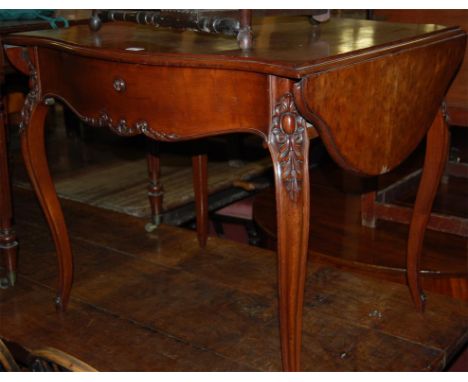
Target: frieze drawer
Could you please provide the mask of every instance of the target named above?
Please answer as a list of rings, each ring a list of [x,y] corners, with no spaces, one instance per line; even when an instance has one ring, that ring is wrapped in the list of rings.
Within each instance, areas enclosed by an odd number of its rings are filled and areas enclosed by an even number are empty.
[[[88,124],[94,126],[106,126],[122,135],[134,135],[142,133],[161,140],[175,140],[207,135],[214,130],[220,133],[236,131],[250,131],[254,127],[267,133],[269,121],[269,106],[267,97],[258,97],[258,94],[268,94],[268,77],[260,73],[198,68],[153,66],[100,60],[78,56],[46,48],[38,48],[39,65],[47,66],[47,70],[41,70],[41,98],[54,97],[66,103]]]

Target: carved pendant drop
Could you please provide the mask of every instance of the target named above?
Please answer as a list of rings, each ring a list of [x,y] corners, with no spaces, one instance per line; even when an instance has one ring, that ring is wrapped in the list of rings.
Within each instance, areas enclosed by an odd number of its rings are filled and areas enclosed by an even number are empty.
[[[23,132],[27,127],[29,123],[34,105],[38,102],[39,94],[39,84],[37,76],[37,71],[30,58],[27,52],[23,53],[28,65],[30,80],[30,90],[26,97],[24,104],[21,111],[21,121],[19,125],[19,133]]]
[[[275,147],[278,157],[278,161],[281,168],[281,179],[285,186],[289,196],[292,201],[296,201],[302,189],[304,156],[304,148],[307,131],[306,130],[306,120],[297,112],[292,93],[287,93],[281,97],[275,107],[272,121],[272,125],[270,135],[270,142]]]

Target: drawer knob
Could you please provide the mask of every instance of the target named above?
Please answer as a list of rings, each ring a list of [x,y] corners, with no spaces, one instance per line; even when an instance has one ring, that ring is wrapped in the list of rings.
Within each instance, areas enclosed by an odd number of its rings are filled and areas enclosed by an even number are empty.
[[[126,84],[124,80],[122,79],[115,79],[113,83],[113,85],[114,89],[118,92],[121,92],[125,90],[126,88]]]

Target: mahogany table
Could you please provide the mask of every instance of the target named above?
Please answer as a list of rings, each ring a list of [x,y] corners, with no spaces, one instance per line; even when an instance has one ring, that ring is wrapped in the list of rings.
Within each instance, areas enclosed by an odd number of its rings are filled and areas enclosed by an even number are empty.
[[[66,103],[84,121],[92,126],[106,127],[121,135],[143,134],[156,140],[175,141],[234,132],[251,132],[262,137],[269,148],[274,166],[278,228],[278,278],[281,349],[284,370],[300,370],[302,314],[309,225],[309,182],[308,159],[309,138],[318,134],[335,161],[348,170],[364,175],[375,175],[388,172],[404,160],[427,134],[427,152],[424,170],[411,225],[408,244],[408,280],[412,297],[418,309],[423,309],[424,299],[418,277],[419,258],[426,224],[447,152],[447,128],[441,108],[444,95],[463,57],[466,35],[460,28],[429,25],[409,25],[357,20],[335,19],[318,27],[311,25],[306,18],[273,18],[254,19],[255,46],[249,51],[240,51],[236,41],[222,36],[118,24],[107,25],[98,32],[92,32],[84,25],[65,30],[30,32],[6,36],[5,43],[19,47],[7,50],[7,56],[18,69],[30,76],[31,89],[22,111],[21,138],[23,155],[34,188],[48,221],[56,245],[59,268],[59,279],[56,303],[61,310],[67,306],[72,282],[72,253],[62,212],[49,171],[44,148],[44,119],[54,98]]]

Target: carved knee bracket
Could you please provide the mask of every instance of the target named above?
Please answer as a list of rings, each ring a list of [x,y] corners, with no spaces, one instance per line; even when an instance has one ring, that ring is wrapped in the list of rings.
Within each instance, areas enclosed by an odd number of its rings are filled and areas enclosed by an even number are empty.
[[[23,57],[27,64],[29,70],[29,74],[30,78],[29,80],[30,90],[25,100],[23,107],[21,111],[21,121],[19,127],[19,132],[22,133],[27,127],[32,114],[32,110],[34,106],[39,100],[40,91],[38,78],[36,69],[30,58],[28,51],[24,49],[23,53]]]
[[[281,179],[285,185],[289,196],[292,201],[296,201],[298,196],[302,189],[303,175],[304,150],[305,140],[308,139],[305,119],[299,115],[295,105],[293,95],[288,92],[282,96],[275,106],[269,136],[270,146],[274,147],[281,170]]]

